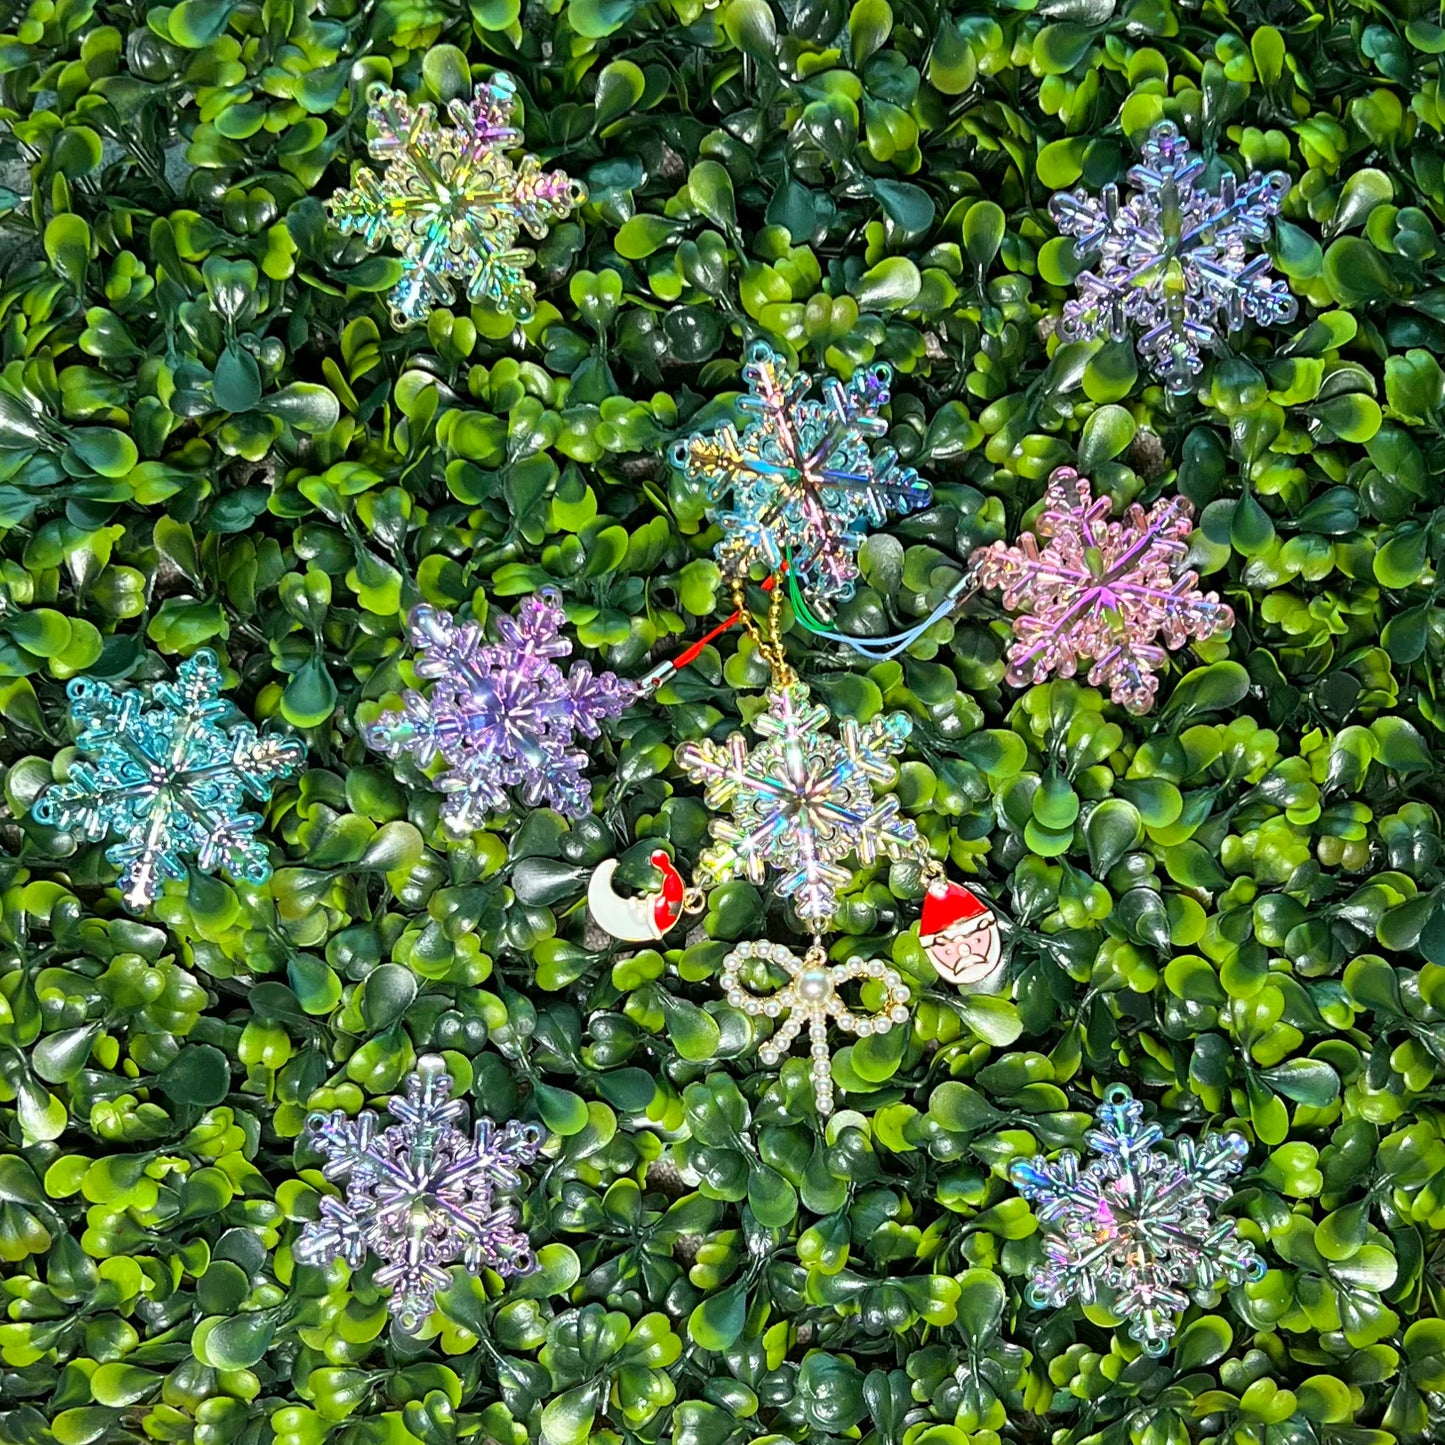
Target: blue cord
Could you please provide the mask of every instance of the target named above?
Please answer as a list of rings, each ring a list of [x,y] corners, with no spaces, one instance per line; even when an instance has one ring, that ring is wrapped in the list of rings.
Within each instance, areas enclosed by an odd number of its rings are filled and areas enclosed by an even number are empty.
[[[891,660],[902,654],[934,624],[953,612],[973,586],[971,575],[966,571],[949,590],[927,618],[904,632],[883,638],[866,639],[833,631],[813,625],[800,613],[799,619],[810,633],[823,639],[847,645],[864,657],[876,662]]]

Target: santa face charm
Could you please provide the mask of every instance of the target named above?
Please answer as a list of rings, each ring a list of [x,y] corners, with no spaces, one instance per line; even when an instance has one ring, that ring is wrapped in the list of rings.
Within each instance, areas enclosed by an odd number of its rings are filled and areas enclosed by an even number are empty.
[[[996,916],[970,890],[953,883],[945,883],[927,890],[924,898],[920,929],[920,942],[938,974],[958,986],[979,992],[993,992],[1002,984],[1001,949]]]

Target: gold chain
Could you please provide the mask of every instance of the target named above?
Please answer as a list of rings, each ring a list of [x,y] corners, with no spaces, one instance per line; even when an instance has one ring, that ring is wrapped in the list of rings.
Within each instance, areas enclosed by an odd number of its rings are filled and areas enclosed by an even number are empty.
[[[753,640],[758,651],[771,670],[775,686],[786,686],[794,680],[794,674],[787,660],[781,637],[781,624],[783,599],[781,582],[774,585],[770,603],[766,633],[759,627],[748,606],[743,578],[734,576],[732,580],[732,597],[743,626]]]

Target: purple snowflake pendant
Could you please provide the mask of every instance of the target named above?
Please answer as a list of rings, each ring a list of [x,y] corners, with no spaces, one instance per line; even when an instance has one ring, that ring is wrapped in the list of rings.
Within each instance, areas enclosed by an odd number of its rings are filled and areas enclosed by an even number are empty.
[[[555,660],[571,655],[572,644],[559,633],[565,617],[557,590],[547,587],[523,602],[515,617],[497,617],[498,641],[488,644],[478,623],[457,623],[450,613],[423,604],[409,614],[409,637],[418,651],[416,674],[434,683],[428,696],[411,689],[404,694],[402,710],[387,712],[362,731],[367,744],[393,758],[408,754],[424,769],[440,756],[447,766],[433,781],[447,797],[441,813],[450,829],[460,835],[483,826],[488,816],[511,805],[510,788],[524,807],[551,806],[568,817],[584,817],[591,808],[591,782],[585,775],[588,754],[573,746],[576,737],[598,738],[602,721],[619,716],[635,695],[635,686],[610,672],[594,674],[589,664],[578,660],[565,675]]]
[[[1024,532],[1013,547],[998,542],[973,554],[980,587],[1001,590],[1004,609],[1016,613],[1006,676],[1014,687],[1040,683],[1052,676],[1073,677],[1087,661],[1089,684],[1109,688],[1112,700],[1138,715],[1151,708],[1158,686],[1157,669],[1190,639],[1202,641],[1233,626],[1233,611],[1213,593],[1199,594],[1197,573],[1182,567],[1192,526],[1192,506],[1183,498],[1162,499],[1147,511],[1136,502],[1121,521],[1110,521],[1111,498],[1093,498],[1091,483],[1069,467],[1053,472],[1036,535]]]
[[[317,1265],[341,1258],[354,1270],[361,1269],[370,1253],[383,1262],[373,1276],[376,1287],[391,1293],[390,1309],[404,1331],[417,1332],[433,1308],[435,1294],[450,1283],[448,1268],[459,1259],[473,1274],[488,1266],[505,1277],[528,1273],[536,1262],[513,1196],[525,1185],[521,1167],[536,1161],[544,1136],[539,1126],[512,1121],[500,1126],[483,1117],[466,1133],[467,1104],[450,1098],[452,1083],[441,1056],[423,1055],[408,1078],[405,1093],[393,1096],[386,1109],[395,1122],[382,1128],[374,1111],[364,1109],[353,1121],[341,1110],[313,1113],[306,1122],[313,1146],[325,1156],[324,1177],[344,1185],[343,1195],[322,1197],[318,1220],[306,1223],[293,1248],[298,1262]]]
[[[1122,201],[1116,184],[1106,185],[1097,197],[1082,188],[1055,194],[1049,208],[1062,234],[1074,238],[1074,257],[1092,264],[1077,276],[1078,296],[1065,304],[1058,328],[1062,340],[1125,339],[1134,333],[1137,352],[1174,394],[1192,391],[1203,366],[1202,352],[1221,348],[1226,335],[1241,330],[1248,321],[1269,325],[1289,324],[1299,308],[1285,281],[1270,275],[1270,256],[1263,248],[1292,184],[1287,172],[1251,172],[1242,182],[1226,169],[1216,191],[1205,184],[1206,165],[1172,121],[1160,121],[1143,144],[1143,160],[1128,171],[1129,197]]]

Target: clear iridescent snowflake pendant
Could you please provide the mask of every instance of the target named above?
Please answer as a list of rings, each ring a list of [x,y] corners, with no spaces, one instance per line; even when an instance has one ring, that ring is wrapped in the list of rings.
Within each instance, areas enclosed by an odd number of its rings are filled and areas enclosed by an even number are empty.
[[[901,816],[896,795],[875,796],[876,790],[893,786],[898,774],[892,759],[903,750],[913,724],[903,712],[878,715],[864,724],[844,717],[836,739],[825,730],[832,720],[827,708],[812,702],[807,687],[794,680],[768,691],[766,709],[752,725],[763,740],[751,748],[740,732],[720,744],[711,740],[683,743],[676,752],[677,765],[695,782],[705,784],[705,802],[711,810],[731,809],[731,818],[715,817],[709,826],[715,843],[702,852],[694,882],[704,888],[741,877],[762,885],[770,865],[782,872],[777,891],[792,901],[800,919],[814,932],[823,932],[837,911],[839,890],[848,886],[853,874],[842,862],[854,854],[864,866],[882,857],[926,859],[928,851],[913,822]]]
[[[422,769],[440,757],[446,766],[433,783],[447,797],[442,809],[443,820],[458,836],[483,826],[491,813],[508,808],[514,788],[525,808],[547,805],[570,817],[584,817],[592,805],[587,753],[574,745],[576,737],[597,738],[602,721],[619,716],[635,695],[635,687],[607,671],[596,675],[585,661],[576,661],[565,675],[555,660],[569,656],[573,645],[559,632],[566,618],[557,590],[547,587],[523,602],[515,619],[501,614],[496,620],[497,642],[488,644],[478,623],[458,624],[448,612],[423,605],[412,610],[408,634],[418,651],[415,673],[433,684],[429,694],[407,690],[401,710],[388,712],[361,730],[368,745],[394,759],[408,753]]]
[[[711,516],[725,533],[715,552],[726,575],[745,578],[756,565],[775,573],[787,560],[791,576],[819,616],[828,616],[829,604],[852,597],[859,573],[856,553],[870,526],[882,526],[890,512],[909,513],[929,505],[932,489],[888,447],[874,450],[874,441],[886,434],[887,422],[880,413],[890,400],[891,369],[885,363],[858,369],[847,384],[829,376],[822,384],[822,400],[809,400],[813,380],[806,372],[795,372],[765,343],[756,343],[742,372],[749,391],[737,404],[747,421],[740,433],[731,422],[714,433],[697,433],[675,444],[672,461],[691,481],[705,483]]]
[[[477,85],[472,101],[452,100],[446,110],[454,126],[439,125],[433,104],[411,106],[404,95],[378,83],[369,88],[370,155],[383,166],[380,176],[365,168],[357,170],[352,188],[339,191],[327,203],[342,232],[360,234],[371,248],[390,242],[402,256],[403,277],[390,296],[393,323],[399,328],[422,322],[433,308],[452,305],[458,281],[471,302],[487,302],[525,322],[535,313],[535,287],[524,270],[536,257],[530,249],[516,245],[523,229],[536,239],[586,200],[586,188],[559,171],[544,172],[535,156],[525,155],[514,165],[507,152],[519,146],[523,135],[511,123],[517,100],[515,80],[499,71],[490,82]]]
[[[1271,277],[1269,254],[1250,252],[1266,242],[1292,181],[1283,171],[1252,172],[1242,184],[1226,170],[1216,192],[1201,185],[1206,165],[1171,121],[1157,123],[1143,146],[1143,159],[1126,176],[1133,193],[1121,204],[1117,185],[1107,184],[1097,198],[1083,189],[1055,194],[1049,208],[1062,234],[1073,237],[1075,257],[1093,264],[1075,278],[1079,296],[1065,304],[1058,330],[1062,340],[1124,339],[1136,331],[1136,350],[1175,394],[1188,394],[1202,368],[1201,354],[1250,321],[1267,325],[1288,324],[1299,309],[1285,281]]]
[[[1034,1308],[1059,1308],[1074,1299],[1089,1306],[1101,1301],[1129,1323],[1129,1333],[1151,1357],[1164,1354],[1190,1301],[1212,1306],[1223,1286],[1262,1278],[1267,1268],[1251,1244],[1238,1235],[1233,1219],[1215,1220],[1212,1207],[1230,1199],[1229,1177],[1240,1172],[1250,1147],[1242,1135],[1232,1132],[1211,1133],[1198,1145],[1184,1135],[1174,1139],[1172,1152],[1156,1147],[1165,1138],[1158,1124],[1143,1124],[1143,1107],[1123,1085],[1111,1085],[1096,1113],[1097,1126],[1084,1136],[1095,1157],[1081,1169],[1076,1153],[1064,1150],[1053,1162],[1041,1155],[1010,1164],[1010,1179],[1031,1202],[1044,1232],[1045,1262],[1037,1268],[1027,1294]]]
[[[809,1034],[812,1080],[818,1113],[825,1118],[832,1112],[834,1091],[828,1030],[830,1020],[842,1031],[863,1038],[883,1035],[910,1022],[910,990],[898,971],[882,960],[866,961],[856,956],[841,964],[829,964],[823,946],[815,944],[802,959],[783,945],[762,941],[743,942],[726,956],[720,981],[728,1003],[754,1018],[782,1021],[776,1032],[759,1047],[758,1058],[766,1067],[776,1066],[806,1027]],[[848,1004],[841,990],[853,981],[876,986],[881,1000],[876,1008]],[[768,969],[779,969],[789,977],[785,986],[760,995],[750,987],[744,975],[761,975]]]
[[[260,886],[272,875],[266,846],[257,835],[264,818],[243,808],[246,797],[267,803],[276,782],[289,776],[305,761],[305,747],[298,738],[261,734],[220,697],[221,673],[215,653],[202,648],[179,666],[175,681],[154,684],[148,701],[142,688],[117,692],[104,682],[78,676],[69,683],[70,715],[83,759],[72,764],[67,781],[49,786],[32,805],[33,818],[47,826],[74,830],[92,842],[119,835],[105,857],[120,869],[121,899],[135,912],[156,901],[167,879],[184,879],[189,864],[206,874],[223,867],[236,879]]]
[[[1110,521],[1111,499],[1093,497],[1091,484],[1069,467],[1053,472],[1035,534],[1024,531],[1012,547],[999,542],[975,552],[971,564],[980,588],[1001,590],[1004,609],[1016,613],[1006,675],[1013,686],[1041,683],[1051,676],[1072,677],[1089,662],[1088,683],[1110,689],[1112,699],[1137,715],[1151,707],[1159,684],[1155,671],[1167,663],[1167,649],[1176,650],[1192,639],[1202,641],[1233,627],[1233,611],[1213,593],[1200,594],[1197,573],[1182,566],[1192,525],[1191,504],[1179,497],[1158,501],[1148,511],[1133,503],[1121,521]]]
[[[374,1284],[391,1293],[390,1308],[403,1330],[418,1331],[433,1307],[435,1294],[449,1283],[448,1267],[460,1260],[473,1274],[487,1266],[505,1277],[529,1272],[536,1264],[516,1206],[497,1197],[523,1187],[522,1167],[535,1162],[545,1135],[539,1127],[512,1121],[499,1128],[488,1118],[479,1118],[470,1137],[465,1131],[467,1105],[450,1097],[451,1080],[440,1056],[424,1055],[408,1079],[405,1094],[392,1097],[387,1108],[395,1123],[380,1130],[376,1113],[365,1109],[353,1121],[342,1111],[313,1113],[306,1122],[311,1143],[327,1158],[322,1171],[328,1179],[344,1183],[344,1194],[321,1199],[319,1220],[305,1224],[293,1250],[299,1263],[316,1265],[342,1258],[353,1270],[361,1268],[370,1252],[384,1263],[374,1274]]]

